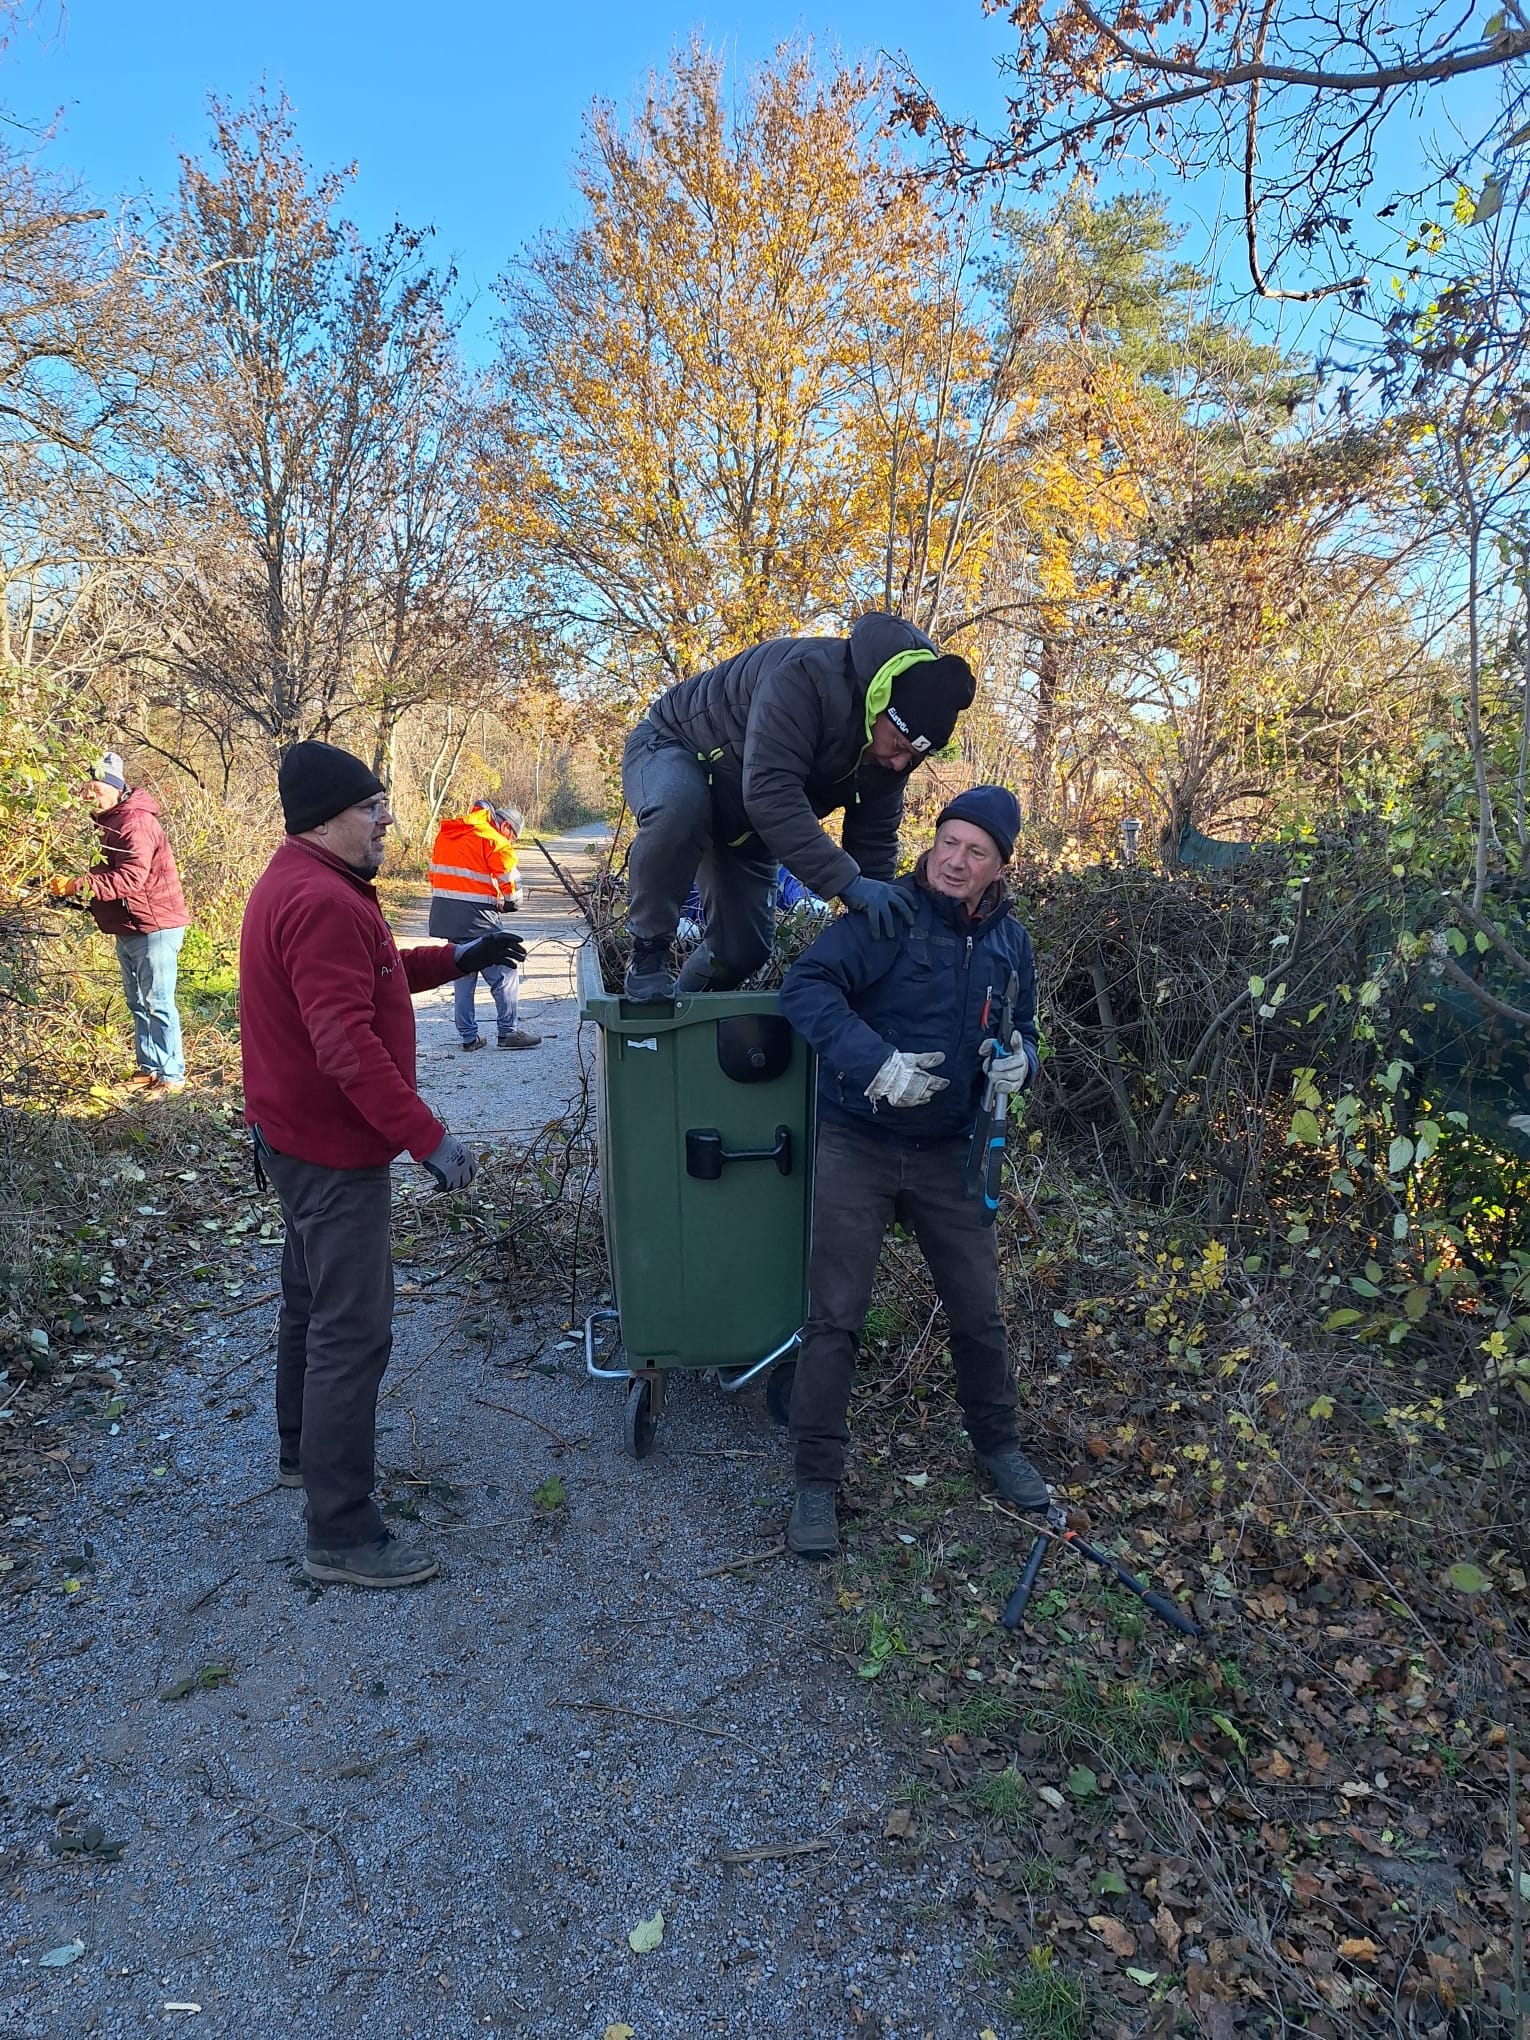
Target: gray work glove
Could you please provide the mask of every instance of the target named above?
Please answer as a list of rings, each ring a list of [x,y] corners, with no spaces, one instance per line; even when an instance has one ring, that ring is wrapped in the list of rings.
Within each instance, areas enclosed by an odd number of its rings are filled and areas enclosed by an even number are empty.
[[[909,1054],[893,1050],[865,1090],[865,1096],[873,1102],[885,1102],[892,1107],[901,1108],[922,1105],[948,1086],[949,1080],[927,1074],[945,1061],[943,1052]]]
[[[527,952],[524,942],[516,934],[496,932],[482,935],[453,947],[459,975],[471,975],[496,966],[517,967],[525,961]]]
[[[871,879],[862,875],[854,878],[839,896],[845,905],[854,911],[866,914],[873,935],[882,938],[892,937],[897,931],[899,923],[912,924],[916,915],[915,903],[908,893],[892,883]]]
[[[983,1043],[979,1053],[983,1061],[985,1081],[992,1092],[994,1099],[1006,1102],[1029,1086],[1037,1074],[1038,1060],[1017,1029],[1011,1035],[1009,1051],[1001,1054],[999,1041],[995,1037]]]
[[[464,1142],[448,1131],[442,1142],[430,1155],[422,1159],[421,1164],[436,1180],[441,1191],[453,1191],[466,1188],[474,1178],[477,1167],[474,1157]]]

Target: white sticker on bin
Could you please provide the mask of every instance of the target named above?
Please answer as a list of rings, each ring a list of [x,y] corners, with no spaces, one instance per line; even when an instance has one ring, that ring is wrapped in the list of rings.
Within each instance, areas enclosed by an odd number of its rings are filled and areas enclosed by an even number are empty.
[[[657,1052],[658,1046],[658,1041],[656,1037],[645,1037],[643,1038],[628,1038],[626,1046],[630,1049],[642,1049]]]

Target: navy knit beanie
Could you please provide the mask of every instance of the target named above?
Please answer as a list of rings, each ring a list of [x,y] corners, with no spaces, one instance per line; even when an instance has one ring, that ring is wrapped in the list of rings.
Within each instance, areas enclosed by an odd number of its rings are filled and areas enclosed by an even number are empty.
[[[282,755],[277,784],[288,835],[299,835],[316,828],[350,808],[384,793],[381,782],[363,761],[345,750],[316,740],[295,744]]]
[[[985,831],[996,842],[1002,861],[1008,864],[1021,823],[1020,807],[1015,795],[1007,788],[997,785],[980,785],[968,789],[949,802],[937,817],[936,830],[950,820],[964,821]]]
[[[943,655],[931,660],[922,660],[903,671],[893,680],[887,714],[920,756],[942,749],[951,739],[958,717],[972,703],[977,685],[968,663],[957,655]]]

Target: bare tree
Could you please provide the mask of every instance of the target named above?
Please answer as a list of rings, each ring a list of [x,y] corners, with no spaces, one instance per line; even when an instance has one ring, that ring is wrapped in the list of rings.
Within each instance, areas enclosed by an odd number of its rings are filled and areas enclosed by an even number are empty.
[[[289,107],[260,98],[240,113],[214,102],[212,164],[185,160],[179,205],[167,228],[164,251],[199,339],[165,471],[189,555],[176,595],[176,656],[188,683],[230,703],[276,746],[327,731],[348,703],[356,665],[367,653],[368,574],[380,555],[392,464],[420,414],[410,396],[436,372],[450,341],[449,284],[424,263],[423,236],[396,226],[377,246],[367,246],[337,211],[349,173],[311,177],[296,141]]]
[[[1017,42],[1004,67],[1014,78],[1005,131],[992,135],[943,111],[913,78],[900,91],[900,114],[918,133],[939,132],[949,175],[983,182],[1017,171],[1040,184],[1075,165],[1091,171],[1134,154],[1163,156],[1182,176],[1216,165],[1239,181],[1249,280],[1261,295],[1305,300],[1358,289],[1368,280],[1356,244],[1384,130],[1421,116],[1440,134],[1465,133],[1446,153],[1452,173],[1476,164],[1488,195],[1498,186],[1504,150],[1523,143],[1530,84],[1530,18],[1520,0],[1508,0],[1481,25],[1472,10],[1437,0],[1402,10],[1375,0],[1197,0],[1142,6],[1137,0],[999,0]],[[1449,88],[1486,77],[1502,81],[1497,105],[1472,128],[1473,101]],[[1300,270],[1301,283],[1283,287],[1281,270]]]

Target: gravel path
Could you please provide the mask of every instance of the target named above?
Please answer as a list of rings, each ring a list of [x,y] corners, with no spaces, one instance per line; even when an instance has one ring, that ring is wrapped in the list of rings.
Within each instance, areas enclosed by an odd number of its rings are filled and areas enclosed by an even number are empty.
[[[444,1574],[419,1591],[382,1595],[305,1585],[298,1497],[274,1487],[268,1337],[259,1317],[190,1313],[183,1361],[124,1413],[118,1435],[70,1428],[54,1489],[0,1535],[36,1572],[9,1608],[0,1664],[0,2040],[181,2031],[216,2036],[465,2036],[493,2032],[566,2040],[698,2040],[705,2035],[960,2040],[1006,2029],[972,1964],[981,1928],[950,1909],[954,1877],[883,1834],[904,1774],[880,1738],[867,1687],[835,1651],[836,1573],[774,1559],[708,1578],[713,1569],[779,1540],[788,1472],[783,1442],[752,1395],[730,1404],[702,1379],[675,1382],[653,1457],[635,1464],[619,1452],[620,1392],[589,1380],[566,1327],[494,1290],[492,1338],[470,1335],[436,1292],[402,1298],[378,1450],[390,1496],[417,1499]],[[462,1131],[534,1130],[577,1088],[576,1015],[566,984],[577,933],[546,872],[527,862],[534,892],[518,924],[539,939],[524,1010],[549,1045],[528,1054],[461,1056],[443,998],[419,1001],[424,1088]],[[96,1821],[121,1860],[53,1853],[58,1838]],[[662,1945],[634,1953],[628,1931],[663,1911]],[[55,1969],[39,1958],[79,1942],[84,1952]]]

